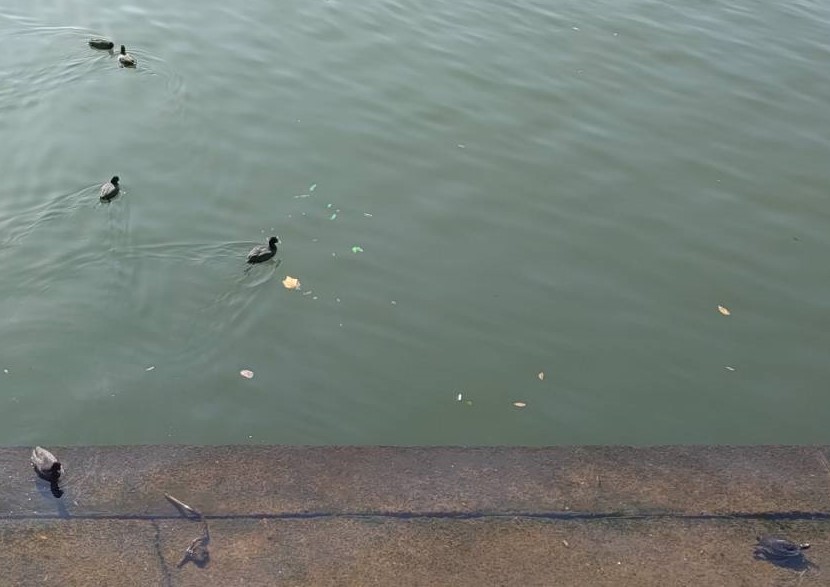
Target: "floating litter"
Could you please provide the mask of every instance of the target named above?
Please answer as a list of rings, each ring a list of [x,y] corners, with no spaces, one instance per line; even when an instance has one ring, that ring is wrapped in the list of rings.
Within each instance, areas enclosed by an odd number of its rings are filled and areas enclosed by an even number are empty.
[[[731,372],[734,372],[736,370],[735,367],[730,366],[726,366],[725,369]]]
[[[299,289],[300,285],[300,281],[296,278],[290,276],[286,276],[283,280],[282,283],[286,289],[290,289],[294,290]]]
[[[514,401],[512,405],[517,408],[524,408],[527,406],[526,402],[520,401]]]
[[[333,206],[330,202],[326,207],[327,209],[331,209]]]
[[[310,196],[310,194],[300,194],[302,195],[298,195],[294,196],[294,199],[298,199],[311,197]]]
[[[462,401],[462,393],[458,393],[457,397],[457,401],[460,402]]]
[[[330,216],[330,220],[335,220],[337,217],[337,213],[335,212]]]
[[[309,192],[314,192],[317,186],[316,182],[315,184],[312,184],[309,189]]]
[[[10,373],[9,372],[9,370],[5,368],[4,367],[3,372],[6,374]]]
[[[358,246],[353,246],[351,249],[353,253],[360,253],[364,252],[364,249],[362,247]]]
[[[147,368],[146,367],[145,371],[153,371],[155,368],[155,366],[151,366]]]
[[[370,213],[364,213],[364,216],[367,217],[372,217],[374,216]]]
[[[543,381],[545,376],[544,372],[539,372],[537,376],[540,381]]]
[[[244,369],[240,371],[240,375],[245,378],[248,379],[252,379],[254,375],[253,371],[245,369]]]
[[[729,309],[722,305],[718,305],[718,311],[724,316],[729,316],[731,313]]]

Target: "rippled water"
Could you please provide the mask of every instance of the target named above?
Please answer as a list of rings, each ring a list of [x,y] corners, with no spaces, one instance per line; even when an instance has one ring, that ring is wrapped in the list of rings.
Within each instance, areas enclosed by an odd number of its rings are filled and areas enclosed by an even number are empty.
[[[743,0],[722,3],[481,1],[263,1],[199,7],[179,0],[140,4],[12,2],[0,10],[0,443],[249,443],[504,444],[605,443],[826,443],[830,336],[830,133],[830,6],[809,0],[767,5]],[[283,238],[278,261],[246,271],[244,254],[273,233]],[[86,46],[89,36],[109,36],[139,59],[136,71],[118,68],[115,56]],[[97,201],[98,186],[115,173],[122,177],[122,196],[107,206]],[[280,282],[287,274],[301,279],[301,291],[287,291]]]

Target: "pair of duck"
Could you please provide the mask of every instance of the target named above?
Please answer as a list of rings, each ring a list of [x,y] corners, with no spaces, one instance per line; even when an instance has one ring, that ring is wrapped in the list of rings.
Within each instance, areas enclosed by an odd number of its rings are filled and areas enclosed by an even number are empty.
[[[277,245],[280,241],[276,235],[269,238],[267,245],[259,245],[250,250],[247,256],[247,263],[252,264],[261,263],[269,260],[275,256],[277,251]],[[100,200],[106,202],[110,201],[120,192],[119,177],[114,175],[110,181],[106,183],[101,187],[100,194]]]
[[[123,67],[135,67],[137,63],[137,60],[127,52],[124,45],[120,45],[120,51],[118,58],[119,65]],[[94,38],[89,40],[89,44],[92,48],[106,50],[112,50],[114,46],[113,42],[106,39]]]

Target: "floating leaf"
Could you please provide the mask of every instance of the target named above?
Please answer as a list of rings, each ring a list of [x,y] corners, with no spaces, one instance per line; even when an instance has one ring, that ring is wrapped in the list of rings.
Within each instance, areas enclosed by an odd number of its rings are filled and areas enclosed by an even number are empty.
[[[724,316],[729,316],[731,313],[729,309],[722,305],[718,305],[718,311]]]
[[[537,376],[540,381],[543,381],[545,376],[544,372],[539,372]]]
[[[240,371],[240,375],[245,378],[249,379],[253,378],[254,374],[251,370],[244,369]]]
[[[527,403],[522,401],[514,401],[512,405],[517,408],[525,408],[527,405]]]
[[[358,246],[353,246],[351,249],[353,253],[360,253],[364,252],[364,249],[362,247]]]
[[[296,278],[290,276],[286,276],[283,280],[282,283],[286,289],[294,290],[299,289],[300,285],[300,281]]]

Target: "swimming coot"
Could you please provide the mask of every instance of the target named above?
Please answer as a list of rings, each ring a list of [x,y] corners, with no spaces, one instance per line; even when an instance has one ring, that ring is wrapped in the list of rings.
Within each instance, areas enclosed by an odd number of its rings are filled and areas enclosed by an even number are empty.
[[[113,176],[110,181],[102,185],[100,192],[100,199],[103,201],[109,201],[115,197],[120,191],[119,180],[119,176]]]
[[[267,246],[263,245],[259,245],[255,247],[248,253],[247,262],[251,264],[264,262],[274,257],[277,251],[277,243],[280,242],[278,237],[274,236],[269,238]]]
[[[52,483],[57,482],[62,472],[62,465],[52,453],[37,445],[33,450],[31,457],[31,461],[35,471],[39,477]]]
[[[88,41],[89,46],[96,49],[109,50],[113,49],[114,45],[112,41],[106,39],[100,38],[93,38]]]
[[[121,45],[120,49],[120,53],[118,57],[119,64],[123,67],[136,67],[137,61],[134,57],[127,53],[124,45]]]

